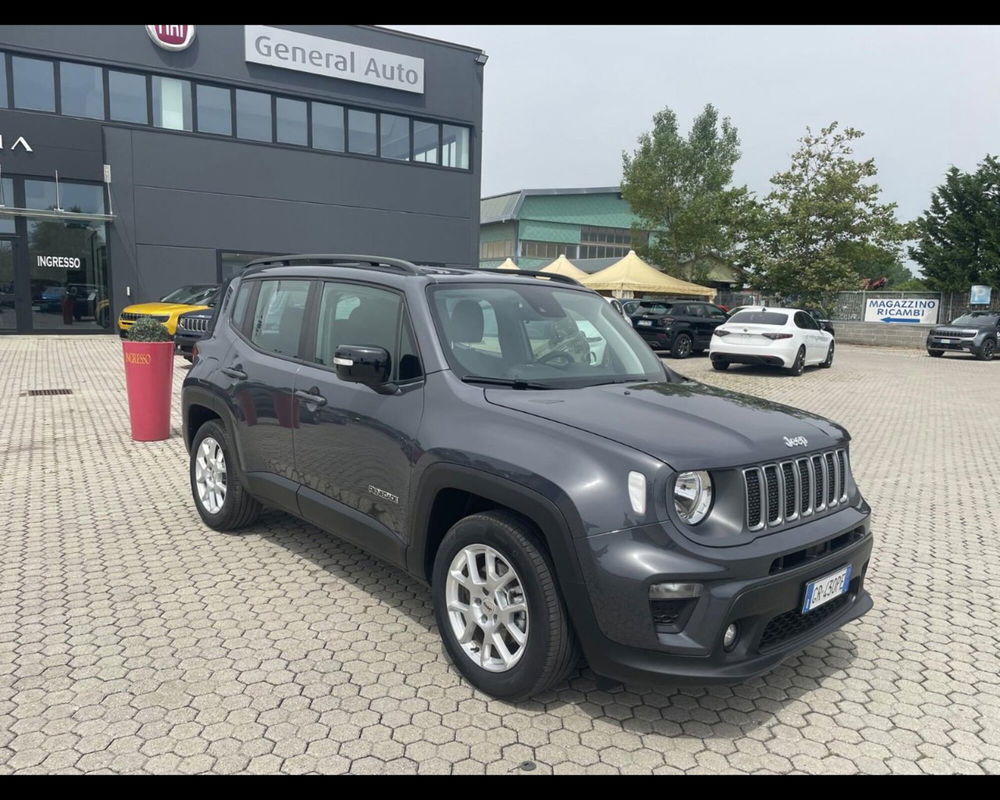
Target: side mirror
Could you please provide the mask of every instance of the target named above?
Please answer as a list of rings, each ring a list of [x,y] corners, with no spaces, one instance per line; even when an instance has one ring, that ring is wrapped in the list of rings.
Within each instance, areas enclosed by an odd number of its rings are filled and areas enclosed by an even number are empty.
[[[391,370],[391,357],[385,348],[370,346],[342,345],[337,347],[334,356],[334,363],[338,378],[346,382],[361,383],[381,392],[387,390],[394,391],[396,387],[388,383]]]

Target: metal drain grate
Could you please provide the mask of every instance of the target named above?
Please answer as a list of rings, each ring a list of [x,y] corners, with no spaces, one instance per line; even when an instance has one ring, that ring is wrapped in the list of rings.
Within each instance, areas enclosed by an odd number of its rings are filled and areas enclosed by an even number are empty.
[[[61,389],[32,389],[22,393],[21,396],[27,396],[31,397],[40,396],[67,395],[73,394],[72,389],[59,388]]]

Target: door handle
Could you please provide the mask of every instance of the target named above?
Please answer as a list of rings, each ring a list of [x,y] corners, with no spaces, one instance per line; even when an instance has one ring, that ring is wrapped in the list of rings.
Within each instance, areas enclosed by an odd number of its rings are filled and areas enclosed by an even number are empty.
[[[322,406],[327,403],[327,399],[318,393],[314,393],[301,390],[295,390],[294,395],[308,403],[318,406]]]
[[[234,379],[240,380],[244,380],[247,378],[247,374],[242,370],[235,368],[223,368],[219,370],[225,375]]]

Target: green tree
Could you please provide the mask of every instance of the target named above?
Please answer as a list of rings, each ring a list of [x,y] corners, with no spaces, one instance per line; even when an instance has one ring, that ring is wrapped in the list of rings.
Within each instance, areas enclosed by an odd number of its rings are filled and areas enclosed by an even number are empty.
[[[912,258],[921,266],[928,285],[935,290],[950,291],[963,291],[973,284],[985,284],[1000,288],[1000,163],[995,156],[987,155],[974,173],[965,173],[952,166],[947,172],[945,182],[932,193],[930,208],[917,220],[918,242],[910,251]]]
[[[697,261],[712,253],[725,256],[732,250],[737,234],[734,229],[736,205],[747,195],[746,187],[732,188],[733,169],[740,156],[738,132],[727,117],[720,120],[717,110],[709,103],[694,121],[687,138],[679,134],[676,115],[667,107],[654,116],[652,133],[643,133],[633,154],[623,153],[622,195],[640,220],[632,231],[655,231],[646,244],[636,235],[638,253],[675,276],[682,273],[681,264]]]
[[[840,131],[835,121],[815,135],[809,127],[788,169],[771,178],[774,189],[761,201],[745,204],[747,238],[741,258],[753,284],[766,293],[800,297],[817,303],[833,292],[859,288],[863,258],[877,253],[881,259],[898,258],[905,239],[910,235],[909,227],[896,221],[896,203],[879,203],[881,189],[872,179],[878,174],[873,158],[863,162],[852,158],[851,142],[864,136],[861,131],[848,127]]]
[[[897,289],[899,285],[913,279],[914,275],[902,262],[900,250],[885,249],[869,243],[851,241],[843,244],[840,249],[840,254],[853,263],[855,271],[864,279],[872,280],[884,277],[888,279],[884,289]]]

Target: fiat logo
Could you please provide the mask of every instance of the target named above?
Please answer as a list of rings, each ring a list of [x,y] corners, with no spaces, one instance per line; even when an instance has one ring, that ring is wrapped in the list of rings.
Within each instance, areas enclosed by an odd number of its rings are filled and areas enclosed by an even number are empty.
[[[195,37],[195,25],[145,25],[146,31],[153,42],[158,46],[166,50],[175,51],[183,50],[190,46]]]

